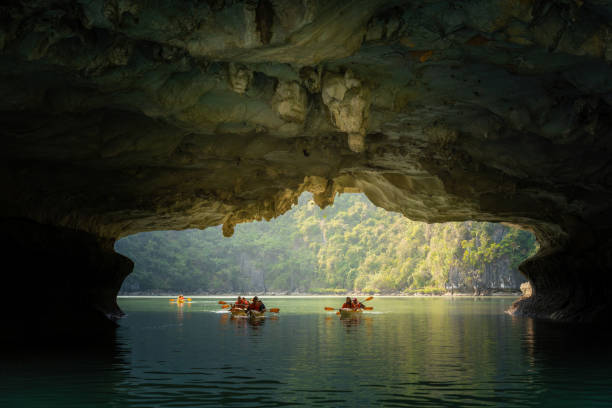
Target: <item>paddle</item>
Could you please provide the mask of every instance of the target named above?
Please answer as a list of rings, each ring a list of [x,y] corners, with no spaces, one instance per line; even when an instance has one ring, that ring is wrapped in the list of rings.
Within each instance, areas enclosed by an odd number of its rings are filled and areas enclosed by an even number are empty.
[[[219,302],[218,300],[218,304],[222,304],[223,305],[228,304],[224,301],[220,300]]]
[[[373,307],[364,307],[363,310],[369,310],[367,311],[373,310]]]
[[[222,309],[225,309],[230,307],[230,305],[228,304],[224,304],[223,306],[222,304]]]
[[[279,313],[280,309],[278,308],[271,308],[267,310],[270,312],[275,313]]]

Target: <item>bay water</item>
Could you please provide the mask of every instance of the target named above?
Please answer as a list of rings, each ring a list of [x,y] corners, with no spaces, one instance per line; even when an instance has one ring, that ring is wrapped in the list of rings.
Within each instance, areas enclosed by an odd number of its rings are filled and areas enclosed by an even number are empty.
[[[344,319],[323,307],[340,307],[343,297],[263,297],[266,307],[280,307],[280,314],[269,313],[262,319],[233,318],[218,304],[218,300],[233,301],[226,297],[193,297],[191,303],[177,304],[166,297],[120,298],[118,303],[126,313],[113,337],[100,348],[51,351],[34,348],[13,353],[4,349],[0,372],[0,407],[197,407],[201,406],[272,407],[282,406],[367,407],[441,407],[529,407],[612,407],[612,350],[609,336],[602,328],[585,325],[571,325],[514,317],[504,313],[514,299],[505,297],[376,297],[366,304],[374,308],[358,317]]]

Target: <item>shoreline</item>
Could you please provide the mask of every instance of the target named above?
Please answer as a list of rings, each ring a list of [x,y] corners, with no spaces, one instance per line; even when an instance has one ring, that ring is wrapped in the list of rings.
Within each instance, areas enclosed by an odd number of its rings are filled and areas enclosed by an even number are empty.
[[[353,297],[373,296],[379,298],[431,298],[435,297],[440,298],[465,297],[481,298],[494,297],[519,297],[523,294],[520,292],[496,292],[485,295],[475,295],[471,293],[463,293],[427,294],[334,294],[289,294],[271,293],[267,294],[257,293],[250,293],[240,294],[236,293],[222,294],[206,294],[196,295],[182,294],[186,297],[197,298],[234,298],[238,296],[255,296],[264,297],[287,298],[340,298],[348,296]],[[125,294],[117,295],[117,298],[171,298],[177,296],[175,292],[171,294]]]

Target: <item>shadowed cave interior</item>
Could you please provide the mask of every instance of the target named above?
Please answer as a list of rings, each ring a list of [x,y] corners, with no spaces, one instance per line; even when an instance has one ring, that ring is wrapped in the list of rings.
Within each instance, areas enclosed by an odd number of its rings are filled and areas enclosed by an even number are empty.
[[[121,315],[115,296],[133,263],[112,250],[116,239],[145,230],[204,228],[220,224],[229,237],[237,223],[273,218],[286,212],[304,190],[313,193],[316,204],[325,208],[340,192],[363,192],[373,204],[418,221],[435,222],[471,220],[509,223],[534,232],[541,251],[519,267],[533,286],[533,294],[514,303],[511,313],[567,321],[606,321],[611,310],[612,228],[612,69],[612,5],[607,1],[336,1],[246,1],[160,2],[155,8],[143,1],[14,1],[0,5],[0,107],[3,258],[15,266],[4,271],[5,286],[13,293],[28,293],[47,305],[45,315],[24,306],[14,324],[21,327],[106,327]]]

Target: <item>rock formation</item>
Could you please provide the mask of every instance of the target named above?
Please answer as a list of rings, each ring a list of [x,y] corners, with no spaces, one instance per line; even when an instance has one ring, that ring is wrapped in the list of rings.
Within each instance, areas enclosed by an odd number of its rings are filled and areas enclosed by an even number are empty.
[[[558,0],[382,1],[378,0],[332,1],[247,0],[161,1],[154,7],[142,0],[12,1],[0,5],[0,131],[2,135],[1,208],[5,237],[4,256],[28,266],[14,272],[6,271],[14,291],[35,287],[43,297],[47,286],[87,292],[74,302],[110,317],[119,314],[113,298],[129,263],[109,253],[113,240],[132,233],[161,229],[204,228],[221,223],[227,236],[237,223],[274,218],[289,209],[302,191],[312,191],[319,206],[329,205],[337,193],[363,191],[374,204],[412,219],[431,222],[474,220],[512,223],[534,231],[541,245],[540,253],[520,266],[534,292],[514,305],[513,313],[567,320],[604,320],[611,310],[612,228],[612,3],[604,0]],[[52,308],[65,310],[56,298]]]

